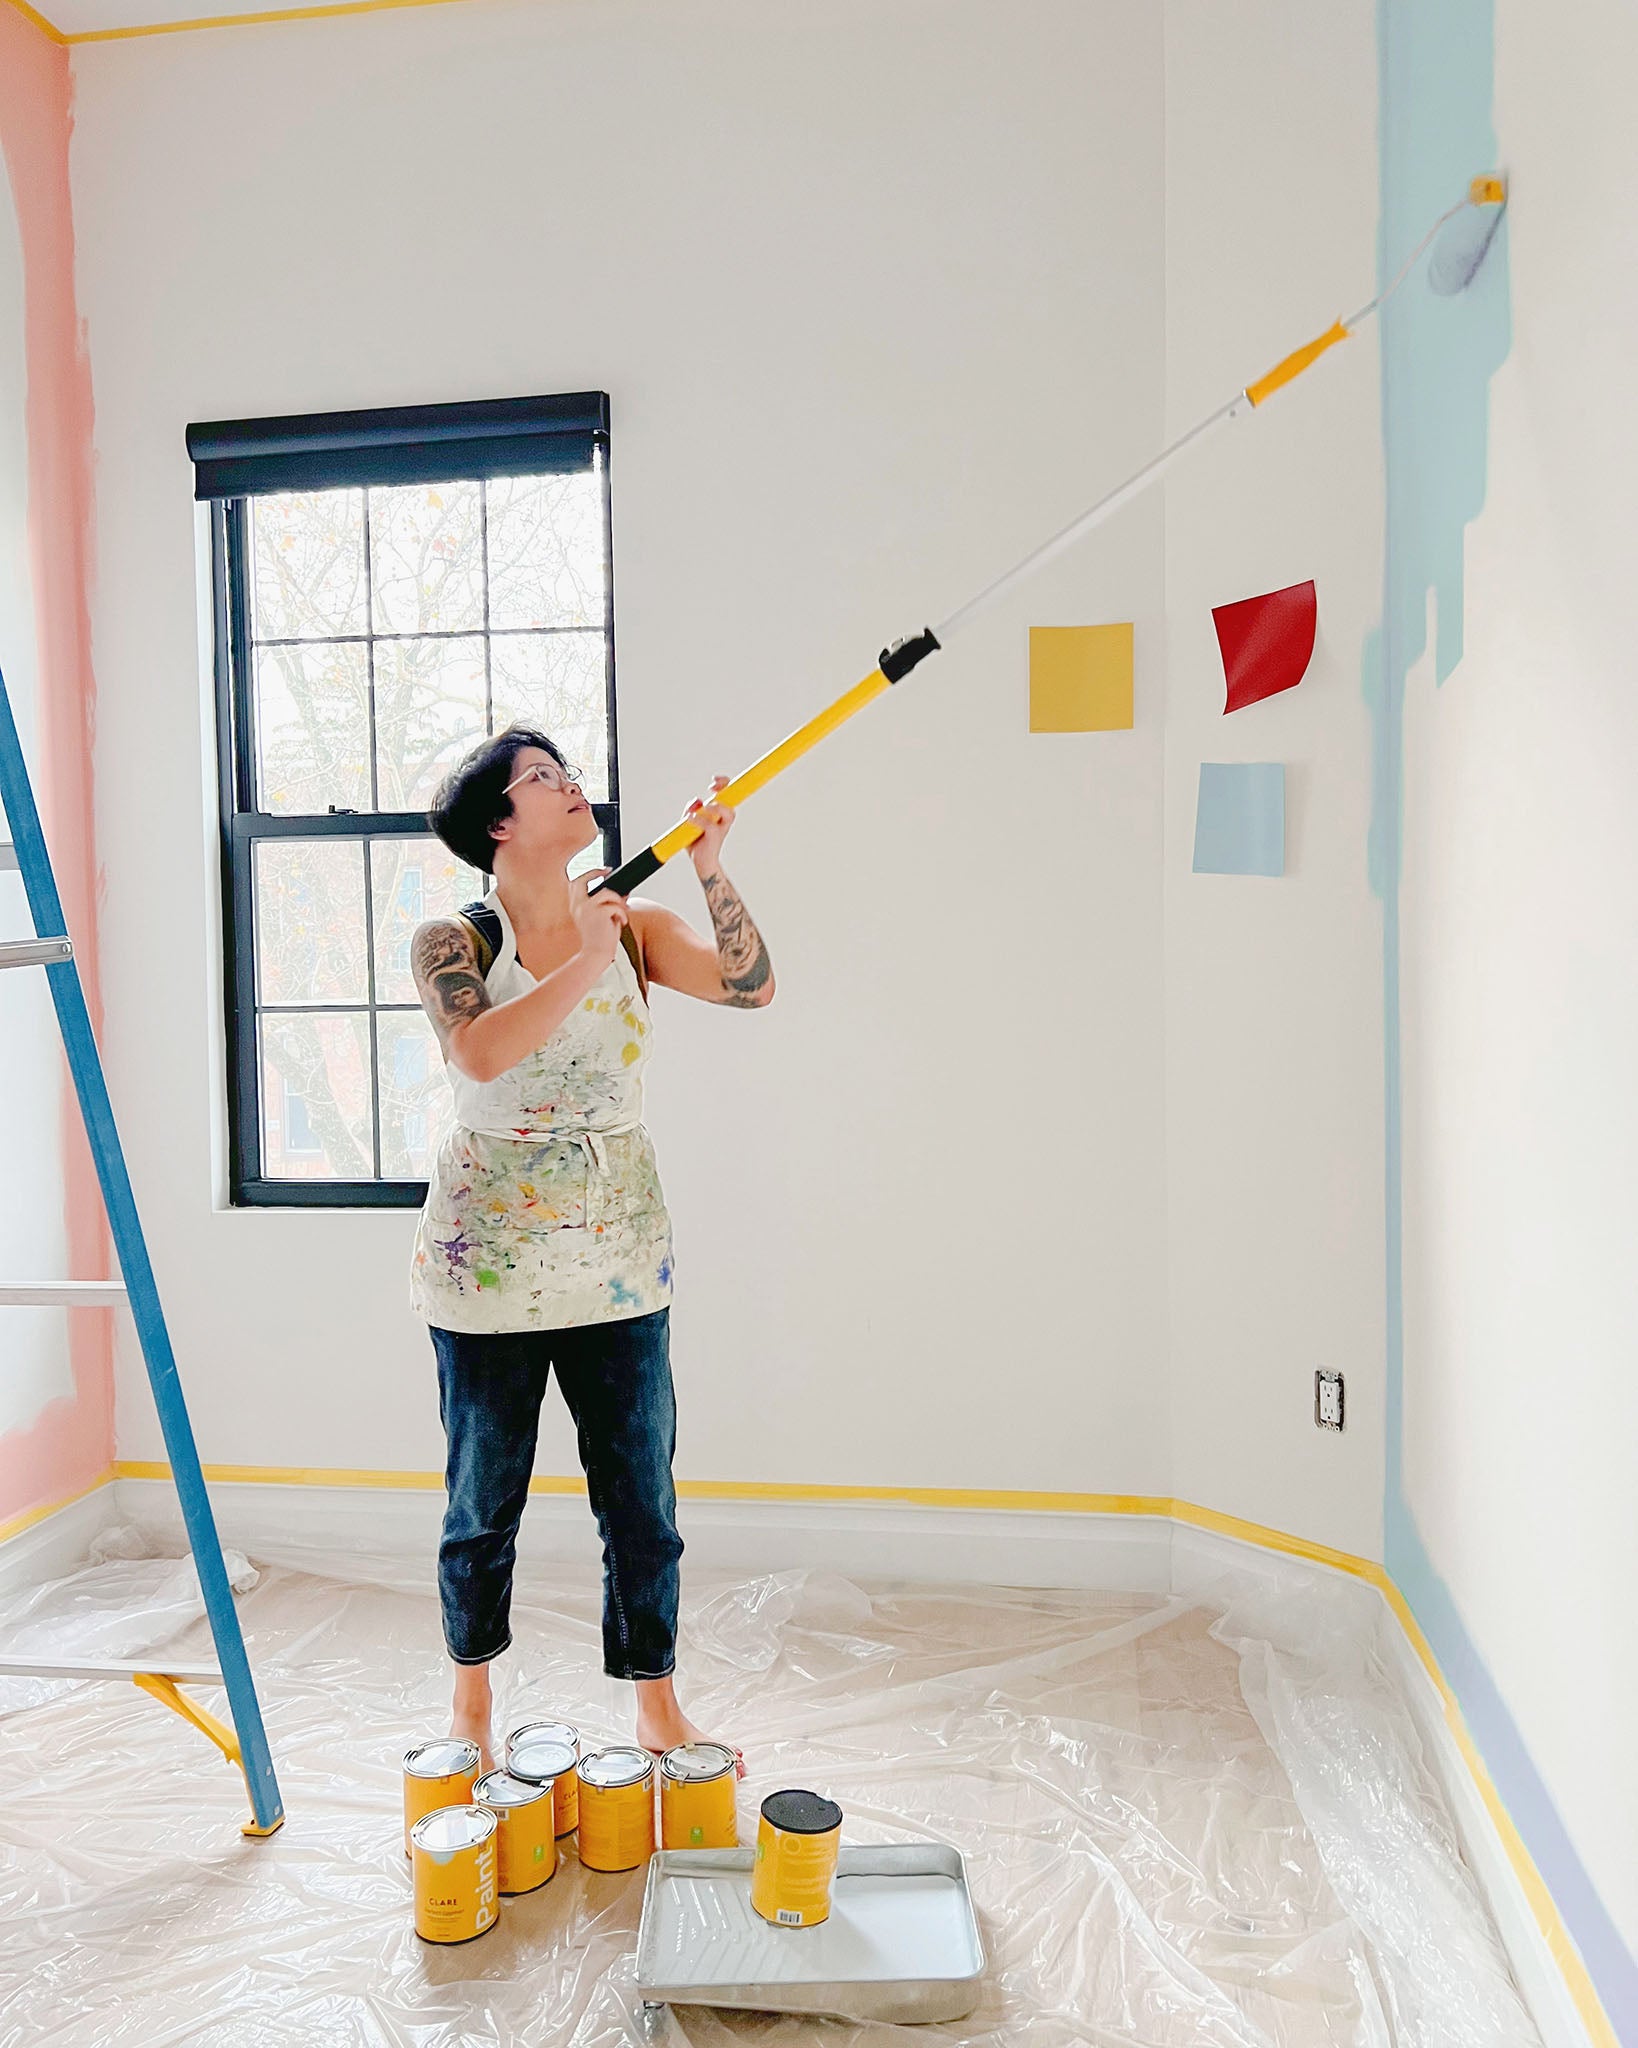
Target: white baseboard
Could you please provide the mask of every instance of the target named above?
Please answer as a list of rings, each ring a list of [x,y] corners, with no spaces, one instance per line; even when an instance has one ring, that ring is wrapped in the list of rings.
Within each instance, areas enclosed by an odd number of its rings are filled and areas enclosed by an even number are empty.
[[[220,1541],[258,1560],[277,1561],[286,1547],[346,1556],[361,1552],[387,1556],[426,1558],[430,1573],[444,1506],[444,1494],[436,1490],[210,1481],[208,1490]],[[182,1520],[175,1488],[171,1480],[120,1478],[115,1485],[120,1520],[174,1536],[181,1532]]]
[[[65,1576],[87,1561],[93,1536],[117,1519],[116,1488],[113,1482],[103,1484],[0,1543],[0,1594]]]
[[[1327,1567],[1166,1517],[921,1507],[913,1504],[682,1500],[678,1517],[691,1562],[709,1569],[753,1573],[802,1568],[903,1579],[1182,1595],[1204,1601],[1227,1568],[1243,1587],[1248,1573],[1272,1593]],[[1445,1715],[1443,1699],[1391,1608],[1373,1588],[1380,1606],[1382,1650],[1399,1682],[1520,1986],[1548,2048],[1588,2048],[1588,2035]],[[213,1482],[211,1496],[222,1541],[256,1558],[293,1550],[422,1557],[431,1571],[444,1504],[440,1490]],[[120,1478],[0,1544],[0,1591],[61,1575],[83,1562],[95,1532],[117,1520],[180,1532],[180,1516],[171,1482]],[[597,1567],[600,1547],[586,1503],[578,1495],[535,1495],[529,1501],[520,1548],[525,1557]]]
[[[923,1507],[911,1504],[695,1501],[682,1501],[678,1520],[692,1558],[710,1567],[760,1570],[819,1569],[857,1575],[1002,1586],[1049,1587],[1165,1594],[1169,1589],[1169,1521],[1162,1517]]]
[[[1444,1793],[1465,1858],[1478,1883],[1512,1965],[1521,1992],[1547,2048],[1589,2048],[1589,2036],[1563,1974],[1553,1956],[1447,1717],[1443,1697],[1397,1617],[1385,1602],[1381,1641],[1385,1656],[1399,1683],[1424,1745],[1424,1758]]]
[[[802,1568],[930,1581],[1164,1593],[1169,1590],[1170,1524],[1165,1518],[920,1507],[913,1504],[683,1500],[677,1518],[693,1565],[749,1573]],[[275,1553],[285,1544],[433,1557],[445,1501],[437,1490],[213,1482],[209,1490],[222,1540],[252,1556]],[[596,1529],[582,1496],[532,1495],[519,1544],[524,1557],[597,1566],[600,1553]],[[116,1484],[121,1517],[153,1527],[180,1528],[175,1492],[169,1481],[122,1479]]]
[[[1400,1688],[1423,1747],[1423,1758],[1444,1795],[1466,1861],[1495,1924],[1521,1992],[1547,2048],[1590,2048],[1590,2038],[1446,1715],[1443,1697],[1395,1612],[1377,1586],[1317,1561],[1298,1560],[1237,1538],[1175,1521],[1172,1526],[1172,1590],[1205,1601],[1227,1568],[1241,1585],[1253,1577],[1265,1592],[1276,1593],[1318,1573],[1349,1579],[1376,1607],[1379,1646]]]
[[[1214,1588],[1226,1571],[1232,1571],[1239,1586],[1254,1579],[1262,1591],[1275,1593],[1291,1584],[1293,1571],[1307,1572],[1329,1568],[1292,1558],[1241,1538],[1209,1530],[1174,1519],[1170,1524],[1170,1591],[1202,1602],[1210,1601]]]

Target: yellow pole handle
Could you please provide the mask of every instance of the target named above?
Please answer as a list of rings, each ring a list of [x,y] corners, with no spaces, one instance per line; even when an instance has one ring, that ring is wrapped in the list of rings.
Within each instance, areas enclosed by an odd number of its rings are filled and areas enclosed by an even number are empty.
[[[890,687],[889,680],[879,667],[732,780],[713,800],[733,809],[856,713]],[[697,819],[688,816],[653,843],[652,852],[662,864],[702,835]]]
[[[1348,337],[1350,331],[1339,319],[1329,329],[1309,343],[1291,353],[1253,384],[1246,387],[1245,396],[1255,408],[1274,392],[1293,380],[1329,349]]]

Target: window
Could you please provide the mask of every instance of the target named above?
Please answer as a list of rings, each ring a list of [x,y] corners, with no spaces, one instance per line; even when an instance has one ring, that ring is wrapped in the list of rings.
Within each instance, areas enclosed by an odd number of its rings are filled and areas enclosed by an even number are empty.
[[[284,1150],[291,1154],[315,1154],[323,1152],[322,1142],[313,1129],[305,1098],[294,1091],[286,1079],[283,1088],[284,1112]]]
[[[198,497],[211,503],[233,1200],[248,1205],[419,1204],[448,1099],[442,1064],[413,988],[409,940],[416,923],[482,895],[487,878],[455,861],[427,829],[425,810],[441,778],[481,736],[520,720],[547,730],[581,771],[603,836],[582,865],[620,862],[606,398],[579,396],[226,423],[188,429]]]

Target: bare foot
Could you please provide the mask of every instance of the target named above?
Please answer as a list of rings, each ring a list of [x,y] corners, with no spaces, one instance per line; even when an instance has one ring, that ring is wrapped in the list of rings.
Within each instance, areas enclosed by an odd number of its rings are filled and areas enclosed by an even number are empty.
[[[682,1712],[667,1681],[643,1681],[638,1684],[638,1702],[636,1722],[636,1742],[657,1757],[673,1747],[689,1743],[721,1740],[705,1733]],[[743,1778],[746,1771],[742,1753],[730,1744],[721,1744],[730,1749],[736,1760],[736,1776]]]
[[[490,1716],[486,1709],[456,1709],[451,1713],[450,1731],[451,1737],[473,1741],[478,1746],[481,1772],[486,1773],[495,1768]]]
[[[482,1771],[486,1773],[494,1768],[493,1741],[491,1731],[493,1704],[488,1664],[455,1666],[450,1729],[453,1737],[472,1741],[478,1746]]]

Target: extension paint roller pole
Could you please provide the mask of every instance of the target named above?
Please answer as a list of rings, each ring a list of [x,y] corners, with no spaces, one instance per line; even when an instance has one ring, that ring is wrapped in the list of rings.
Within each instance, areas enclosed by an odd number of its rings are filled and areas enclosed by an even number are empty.
[[[153,1394],[230,1706],[242,1771],[255,1818],[242,1831],[249,1835],[271,1835],[284,1821],[279,1789],[216,1528],[76,963],[71,956],[44,964]],[[65,920],[4,679],[0,674],[0,797],[11,832],[36,933],[44,937],[64,934]]]
[[[1491,173],[1473,179],[1465,196],[1438,218],[1393,279],[1374,299],[1291,353],[1203,420],[942,622],[883,650],[878,666],[850,690],[728,783],[714,799],[729,808],[738,806],[971,623],[984,610],[1112,516],[1166,474],[1193,447],[1223,423],[1253,412],[1349,335],[1399,288],[1421,254],[1449,224],[1453,224],[1430,264],[1430,284],[1445,296],[1464,290],[1480,266],[1496,230],[1506,198],[1505,180]],[[701,835],[701,827],[687,817],[596,886],[626,896]]]

